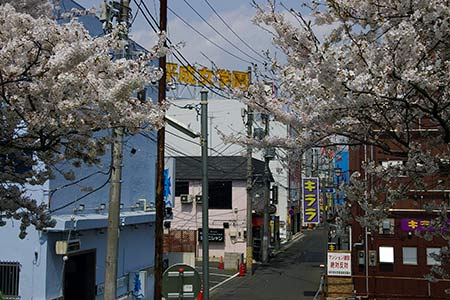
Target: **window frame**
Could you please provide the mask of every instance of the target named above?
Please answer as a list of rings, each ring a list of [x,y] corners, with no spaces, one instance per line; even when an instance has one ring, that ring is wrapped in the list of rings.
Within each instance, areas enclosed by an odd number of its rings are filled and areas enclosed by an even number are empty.
[[[208,183],[209,209],[233,209],[233,197],[232,195],[233,185],[231,180],[224,180],[222,181],[209,181]],[[220,184],[224,185],[224,190],[220,191],[219,192],[220,188],[216,188],[221,185]],[[213,194],[216,192],[218,194]]]
[[[7,261],[0,261],[0,272],[3,274],[8,274],[11,276],[8,276],[0,282],[0,291],[1,289],[3,294],[2,294],[5,299],[20,299],[19,293],[20,289],[20,277],[21,265],[19,262]],[[3,283],[6,286],[1,286]]]
[[[185,180],[178,180],[180,181],[175,181],[175,197],[178,197],[183,194],[189,194],[190,182]],[[183,190],[183,192],[180,192],[180,184],[183,184],[183,188],[185,188],[186,188],[185,184],[187,184],[187,191],[186,193],[184,189]]]
[[[394,246],[379,246],[378,252],[379,256],[379,262],[382,264],[394,264],[395,262],[395,250]],[[387,253],[390,249],[393,252],[391,253]],[[387,256],[388,256],[388,260],[383,258]]]
[[[413,247],[405,246],[407,247],[402,247],[402,261],[404,265],[418,265],[417,247]],[[405,250],[407,249],[414,249],[415,251],[415,256],[414,254],[415,262],[409,261],[405,261]]]
[[[382,220],[380,225],[379,226],[379,234],[384,235],[394,235],[395,233],[395,219],[393,218],[387,218]],[[384,228],[385,222],[389,222],[389,228]]]
[[[427,262],[426,260],[427,266],[440,266],[441,264],[441,262],[436,260],[432,257],[431,258],[430,254],[436,252],[434,251],[432,252],[428,250],[433,250],[433,249],[438,251],[439,254],[441,252],[441,248],[437,247],[427,247],[426,250],[426,254]]]

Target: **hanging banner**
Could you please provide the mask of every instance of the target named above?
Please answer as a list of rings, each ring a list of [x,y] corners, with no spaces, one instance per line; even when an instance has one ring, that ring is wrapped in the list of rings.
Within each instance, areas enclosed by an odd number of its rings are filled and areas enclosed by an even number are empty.
[[[302,178],[302,184],[303,206],[302,204],[303,212],[303,221],[304,225],[311,224],[316,224],[320,223],[319,197],[319,178],[315,177],[309,177],[305,178]]]
[[[164,163],[165,168],[164,171],[164,195],[165,207],[168,207],[173,208],[175,204],[175,158],[173,157],[166,157]]]

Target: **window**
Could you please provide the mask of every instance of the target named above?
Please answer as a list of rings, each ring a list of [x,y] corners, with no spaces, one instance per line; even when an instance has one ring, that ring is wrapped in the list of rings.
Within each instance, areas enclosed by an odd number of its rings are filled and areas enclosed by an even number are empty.
[[[379,249],[379,255],[380,263],[394,263],[394,247],[388,246],[380,246]]]
[[[175,184],[175,196],[177,197],[181,195],[182,194],[189,194],[189,182],[187,181],[176,181]]]
[[[208,182],[209,202],[209,209],[232,209],[232,185],[231,181],[220,181],[216,182]]]
[[[20,264],[17,262],[0,262],[0,290],[5,298],[6,299],[20,299],[19,294],[19,282]]]
[[[400,160],[390,160],[388,161],[381,161],[381,165],[384,170],[396,171],[398,172],[397,176],[401,177],[405,177],[407,174],[405,173],[403,165],[404,165],[404,162]]]
[[[403,264],[408,265],[417,265],[417,248],[415,247],[404,247],[402,248],[403,254]]]
[[[440,265],[440,261],[435,258],[435,255],[440,255],[441,248],[428,248],[426,249],[427,259],[427,265]]]
[[[395,219],[384,219],[381,223],[379,227],[379,234],[392,234],[396,233],[394,231]]]

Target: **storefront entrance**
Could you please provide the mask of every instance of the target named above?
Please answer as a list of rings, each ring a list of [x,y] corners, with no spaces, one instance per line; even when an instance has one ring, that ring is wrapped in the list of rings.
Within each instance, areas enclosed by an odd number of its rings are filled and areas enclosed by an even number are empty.
[[[96,257],[95,250],[87,252],[85,252],[78,254],[70,255],[68,259],[65,263],[64,274],[64,300],[95,300],[95,277]]]

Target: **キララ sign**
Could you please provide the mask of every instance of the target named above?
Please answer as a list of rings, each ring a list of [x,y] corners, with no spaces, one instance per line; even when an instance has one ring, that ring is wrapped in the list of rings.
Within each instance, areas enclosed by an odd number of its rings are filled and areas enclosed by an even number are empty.
[[[319,198],[319,178],[315,177],[307,177],[302,179],[303,211],[303,221],[305,225],[310,224],[316,224],[320,223],[320,219]]]

